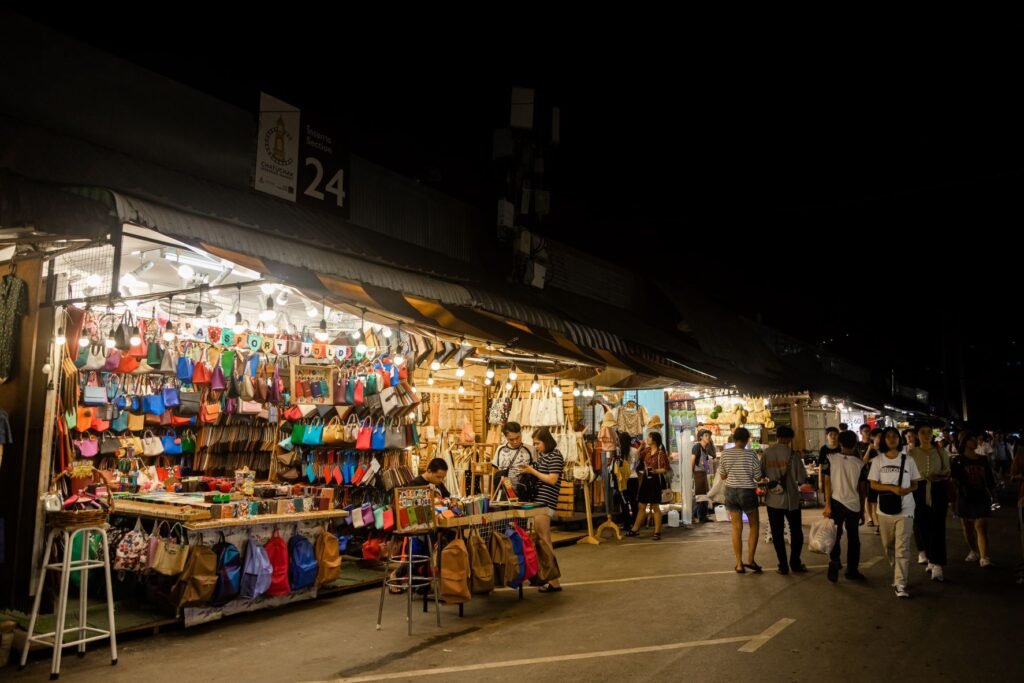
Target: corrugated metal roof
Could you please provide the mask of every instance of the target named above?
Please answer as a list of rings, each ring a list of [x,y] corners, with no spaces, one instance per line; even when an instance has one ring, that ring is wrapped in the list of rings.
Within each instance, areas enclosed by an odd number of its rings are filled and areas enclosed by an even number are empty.
[[[567,335],[575,344],[592,348],[599,348],[621,354],[626,352],[626,345],[620,338],[613,334],[587,326],[568,321],[565,321]]]
[[[469,287],[469,291],[473,301],[472,305],[495,314],[533,326],[541,327],[563,333],[567,332],[564,319],[542,309],[499,295],[495,295],[477,288]]]
[[[422,297],[453,304],[470,305],[471,299],[468,291],[462,286],[422,275],[384,266],[279,237],[264,234],[199,215],[184,212],[136,197],[114,193],[117,200],[118,212],[122,220],[147,227],[187,242],[200,241],[241,252],[248,255],[280,262],[295,267],[326,274],[395,291],[406,292]]]

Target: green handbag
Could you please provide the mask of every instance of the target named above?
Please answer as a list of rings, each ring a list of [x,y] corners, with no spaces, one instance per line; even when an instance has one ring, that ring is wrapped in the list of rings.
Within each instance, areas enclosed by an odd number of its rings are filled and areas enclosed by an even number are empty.
[[[163,351],[157,341],[153,340],[148,345],[146,363],[153,368],[159,368],[163,359]]]
[[[181,436],[181,445],[182,453],[194,453],[196,444],[195,436],[190,431],[186,431]]]
[[[292,445],[302,445],[305,434],[306,426],[298,422],[293,426],[292,437]]]
[[[221,356],[221,367],[226,377],[234,376],[235,356],[235,351],[231,350],[225,350]]]
[[[364,393],[367,395],[375,395],[379,393],[378,386],[378,376],[373,372],[366,374],[364,381]]]

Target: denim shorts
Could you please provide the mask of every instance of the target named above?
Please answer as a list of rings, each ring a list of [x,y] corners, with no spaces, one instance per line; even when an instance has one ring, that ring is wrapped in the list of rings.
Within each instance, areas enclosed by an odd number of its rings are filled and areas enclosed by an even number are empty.
[[[757,511],[759,504],[755,489],[743,489],[726,487],[725,498],[725,505],[728,511],[733,512],[744,512],[748,513]]]

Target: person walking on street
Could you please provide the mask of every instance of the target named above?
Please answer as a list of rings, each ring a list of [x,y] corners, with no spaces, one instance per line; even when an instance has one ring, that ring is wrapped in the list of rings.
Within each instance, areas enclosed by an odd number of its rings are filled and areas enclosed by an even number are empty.
[[[864,576],[859,572],[860,550],[859,525],[864,523],[867,471],[861,458],[856,455],[857,435],[850,431],[839,433],[840,452],[827,455],[822,467],[827,502],[822,516],[835,520],[837,531],[835,544],[832,550],[827,574],[829,581],[836,582],[841,564],[841,540],[845,526],[847,536],[847,560],[846,579],[851,580],[863,580]]]
[[[992,499],[991,492],[996,488],[990,460],[986,457],[978,454],[977,449],[979,441],[974,433],[963,433],[959,450],[961,454],[954,459],[951,467],[953,480],[957,482],[958,487],[956,508],[971,553],[966,557],[967,562],[980,561],[980,567],[990,566],[987,530],[988,519],[992,513]]]
[[[764,476],[768,479],[766,499],[766,504],[773,542],[779,562],[778,573],[786,576],[790,570],[799,573],[806,572],[808,568],[801,562],[801,553],[804,541],[801,516],[799,485],[808,478],[802,459],[791,447],[795,432],[784,424],[777,429],[777,443],[764,451]],[[786,545],[784,535],[784,524],[789,521],[791,554],[787,562]]]
[[[918,488],[922,475],[918,472],[915,460],[902,451],[903,441],[898,429],[891,427],[884,429],[882,436],[884,452],[871,461],[868,478],[872,489],[878,493],[878,517],[882,546],[890,565],[894,567],[894,588],[897,598],[909,598],[908,586],[910,566],[910,539],[915,509],[914,491]]]
[[[924,480],[915,493],[914,531],[919,553],[918,564],[926,565],[926,570],[934,581],[944,582],[944,568],[947,563],[946,532],[946,518],[949,505],[948,496],[948,480],[950,476],[950,454],[934,441],[932,427],[928,424],[920,424],[915,431],[919,446],[908,451]]]
[[[661,508],[662,478],[669,470],[668,456],[663,444],[662,435],[657,432],[649,432],[638,466],[641,481],[638,494],[639,512],[632,528],[626,535],[634,537],[639,535],[639,531],[645,523],[647,515],[647,505],[651,506],[655,526],[653,540],[660,540],[662,521]]]
[[[706,496],[710,490],[709,477],[715,456],[715,447],[712,441],[712,433],[705,429],[698,432],[698,443],[694,444],[691,454],[691,466],[693,475],[694,491],[695,496]],[[702,523],[709,522],[709,505],[705,500],[696,504],[697,520]]]
[[[763,478],[762,465],[754,451],[745,449],[751,437],[747,429],[740,427],[735,430],[733,437],[734,447],[724,451],[719,458],[719,471],[725,480],[725,505],[731,516],[732,528],[732,541],[736,563],[735,572],[742,574],[749,568],[755,573],[762,573],[762,568],[755,562],[755,554],[758,541],[759,527],[759,503],[756,493],[757,485]],[[742,563],[742,541],[743,521],[742,517],[745,512],[749,521],[748,552],[749,562]]]
[[[883,452],[882,435],[884,430],[876,428],[869,432],[869,438],[870,442],[863,458],[866,467],[870,468],[873,460]],[[876,535],[880,533],[880,529],[878,525],[877,503],[879,491],[869,486],[867,493],[867,507],[868,517],[867,526],[874,527]]]

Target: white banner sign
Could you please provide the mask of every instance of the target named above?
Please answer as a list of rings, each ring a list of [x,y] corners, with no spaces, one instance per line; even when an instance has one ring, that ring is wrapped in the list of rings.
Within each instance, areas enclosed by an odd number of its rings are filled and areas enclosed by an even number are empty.
[[[266,94],[261,92],[257,155],[254,182],[254,189],[294,202],[296,198],[297,177],[299,166],[300,110]]]

